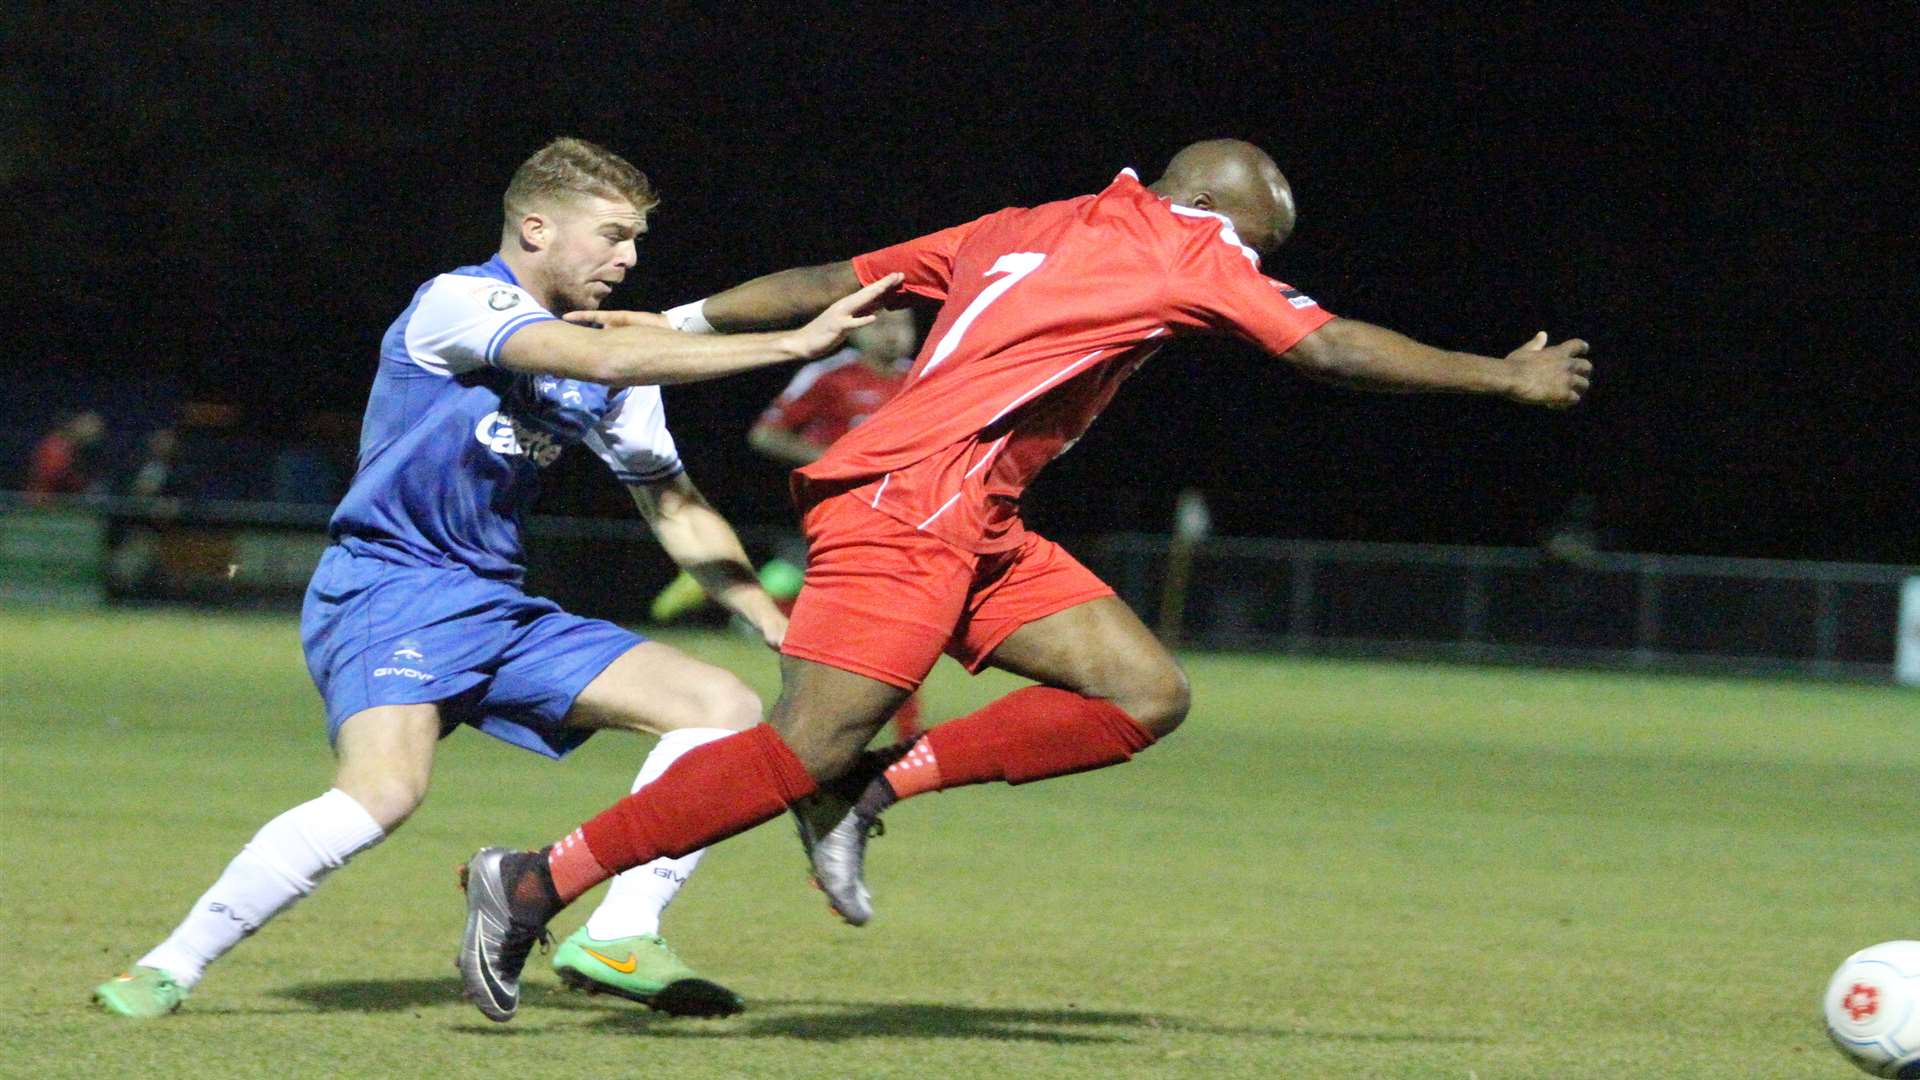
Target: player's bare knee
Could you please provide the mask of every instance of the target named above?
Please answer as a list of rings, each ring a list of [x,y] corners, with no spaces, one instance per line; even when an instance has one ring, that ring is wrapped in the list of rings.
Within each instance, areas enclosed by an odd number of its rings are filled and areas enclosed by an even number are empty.
[[[860,745],[850,745],[844,740],[835,740],[817,744],[810,748],[810,753],[800,756],[809,773],[816,781],[824,783],[845,775],[856,763],[860,750]]]
[[[354,799],[385,832],[390,833],[404,823],[423,802],[427,791],[426,777],[415,777],[397,774],[340,778],[334,785]]]
[[[836,732],[814,729],[782,732],[782,736],[812,778],[820,782],[826,782],[844,775],[854,764],[861,748],[861,743],[853,742]]]
[[[764,709],[761,697],[743,682],[729,673],[716,680],[703,696],[703,709],[705,715],[700,726],[742,731],[754,726],[762,720]]]
[[[805,716],[784,700],[774,710],[769,721],[813,778],[821,782],[837,779],[852,768],[876,727],[836,719]]]
[[[718,669],[712,669],[697,680],[684,685],[679,693],[668,699],[649,702],[645,712],[635,709],[627,726],[635,730],[649,730],[661,733],[681,729],[720,729],[741,732],[762,720],[763,702],[752,689],[732,674]]]
[[[1125,696],[1114,699],[1117,704],[1158,739],[1166,737],[1179,727],[1188,714],[1191,703],[1191,691],[1188,679],[1177,663],[1168,662],[1144,674]]]

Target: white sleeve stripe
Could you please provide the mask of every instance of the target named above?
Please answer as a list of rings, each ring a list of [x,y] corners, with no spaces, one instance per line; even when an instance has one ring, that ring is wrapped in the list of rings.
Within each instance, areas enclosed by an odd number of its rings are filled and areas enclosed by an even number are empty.
[[[501,325],[488,342],[484,355],[485,362],[491,365],[496,365],[499,350],[513,333],[531,323],[542,321],[556,321],[556,317],[544,311],[534,311],[522,315]]]
[[[1220,238],[1233,245],[1258,269],[1260,265],[1259,254],[1241,242],[1230,219],[1219,213],[1193,208],[1170,202],[1166,206],[1175,214],[1192,217],[1213,218],[1220,222]]]

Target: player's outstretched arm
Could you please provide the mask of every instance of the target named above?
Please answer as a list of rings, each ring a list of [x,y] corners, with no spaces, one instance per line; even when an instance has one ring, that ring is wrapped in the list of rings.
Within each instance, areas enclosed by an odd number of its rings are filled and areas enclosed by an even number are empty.
[[[1502,358],[1443,350],[1428,346],[1389,329],[1342,317],[1325,323],[1282,355],[1312,378],[1356,388],[1389,392],[1460,392],[1497,394],[1522,403],[1563,409],[1578,403],[1589,387],[1592,365],[1585,357],[1588,343],[1572,338],[1550,347],[1544,331]]]
[[[750,280],[688,307],[707,325],[701,328],[726,333],[784,328],[815,316],[840,297],[861,286],[851,260],[836,263],[790,269]]]
[[[667,553],[677,565],[693,576],[711,598],[755,627],[769,646],[777,650],[783,638],[788,620],[762,586],[732,526],[708,502],[684,472],[656,483],[629,486],[630,495]]]
[[[512,370],[542,373],[618,386],[674,384],[715,378],[767,365],[826,356],[838,348],[849,331],[870,322],[881,298],[901,281],[898,273],[837,296],[801,328],[774,333],[718,335],[685,334],[640,320],[620,318],[617,313],[573,312],[564,319],[539,322],[520,329],[500,347],[499,364]],[[581,325],[601,321],[616,324],[600,327]]]

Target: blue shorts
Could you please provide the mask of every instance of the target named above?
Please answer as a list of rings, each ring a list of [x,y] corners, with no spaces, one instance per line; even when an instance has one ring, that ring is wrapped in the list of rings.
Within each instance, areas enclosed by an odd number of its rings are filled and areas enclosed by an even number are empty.
[[[336,740],[341,723],[361,710],[384,705],[440,703],[446,732],[463,723],[513,744],[557,759],[584,742],[592,732],[561,725],[575,698],[610,662],[647,639],[608,622],[571,615],[550,600],[526,595],[517,585],[480,577],[464,569],[409,566],[353,552],[337,544],[327,548],[310,583],[303,606],[301,636],[309,671],[325,702],[329,742]]]

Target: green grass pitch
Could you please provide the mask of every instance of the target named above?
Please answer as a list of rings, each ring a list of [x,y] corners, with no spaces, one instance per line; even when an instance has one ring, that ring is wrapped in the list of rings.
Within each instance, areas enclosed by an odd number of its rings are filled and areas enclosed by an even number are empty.
[[[698,967],[748,996],[750,1011],[729,1021],[676,1020],[563,990],[536,954],[519,1019],[497,1027],[460,1000],[451,961],[464,915],[453,869],[479,845],[549,841],[626,790],[645,743],[606,733],[565,764],[549,763],[466,730],[443,743],[432,795],[413,822],[226,958],[176,1017],[136,1025],[91,1010],[88,993],[159,939],[262,821],[325,788],[330,762],[290,618],[180,614],[0,613],[0,903],[6,994],[0,1013],[0,1075],[30,1077],[933,1077],[1845,1078],[1856,1074],[1824,1043],[1817,994],[1846,953],[1882,939],[1920,936],[1920,695],[1891,688],[1192,655],[1196,710],[1181,733],[1128,766],[1018,789],[984,786],[899,806],[870,860],[880,916],[864,931],[838,925],[812,890],[783,821],[717,848],[667,917],[669,936]],[[773,690],[772,656],[727,636],[685,633],[668,640]],[[931,718],[968,710],[1014,684],[942,666],[927,692]],[[555,924],[569,932],[590,909],[582,903]]]

